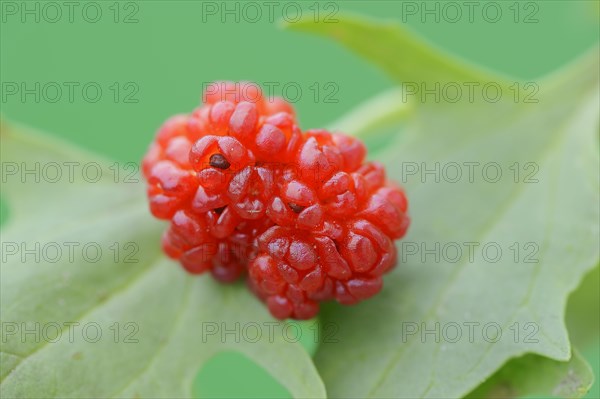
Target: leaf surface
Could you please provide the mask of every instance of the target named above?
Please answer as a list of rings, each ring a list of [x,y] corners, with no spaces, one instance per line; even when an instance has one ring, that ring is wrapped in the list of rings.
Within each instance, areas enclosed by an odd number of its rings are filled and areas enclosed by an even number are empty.
[[[75,162],[80,164],[72,179],[65,176],[59,180],[23,176],[12,169],[2,187],[2,198],[8,201],[9,219],[2,231],[3,260],[1,270],[2,349],[0,355],[1,397],[191,397],[194,378],[202,365],[221,350],[239,351],[256,362],[288,389],[294,397],[325,397],[324,387],[309,357],[300,344],[287,339],[282,330],[285,326],[272,320],[262,304],[253,298],[244,285],[220,286],[207,276],[193,277],[162,255],[159,242],[162,225],[154,220],[146,209],[143,187],[137,175],[131,179],[115,178],[114,169],[103,160],[20,127],[2,124],[2,163],[32,166],[38,162],[41,168],[53,163]],[[81,174],[83,165],[98,164],[101,178],[95,181],[97,174]],[[251,324],[246,334],[253,340],[245,339],[241,332]],[[235,332],[224,336],[225,328]],[[93,251],[100,247],[101,255]]]
[[[530,396],[542,397],[575,398],[581,398],[587,393],[594,381],[594,376],[590,367],[578,352],[574,351],[572,358],[566,362],[560,362],[535,355],[526,355],[520,358],[512,360],[483,384],[467,396],[467,399],[516,398]]]
[[[571,350],[564,321],[567,298],[587,272],[598,263],[599,175],[598,144],[598,52],[597,48],[568,68],[535,83],[539,89],[531,102],[506,89],[511,83],[502,77],[487,74],[429,48],[401,26],[343,17],[338,24],[316,24],[308,20],[289,27],[328,36],[377,64],[399,82],[413,82],[435,88],[435,84],[477,82],[480,88],[491,81],[504,89],[503,94],[495,103],[481,94],[472,101],[466,94],[455,102],[442,95],[440,101],[412,99],[415,112],[400,134],[374,157],[386,165],[389,176],[406,187],[412,224],[407,236],[398,244],[400,265],[385,281],[384,291],[377,297],[354,308],[329,307],[324,319],[339,326],[339,342],[322,344],[315,359],[331,397],[461,397],[475,388],[509,360],[530,352],[563,362],[571,359]],[[371,117],[367,113],[351,117],[358,120]]]

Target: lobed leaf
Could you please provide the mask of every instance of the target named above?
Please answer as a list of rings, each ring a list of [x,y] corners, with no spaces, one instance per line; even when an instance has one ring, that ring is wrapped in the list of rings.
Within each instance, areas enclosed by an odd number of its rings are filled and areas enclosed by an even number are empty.
[[[468,395],[466,399],[507,398],[518,398],[527,396],[569,398],[581,398],[587,393],[594,381],[594,376],[590,367],[585,360],[578,352],[574,351],[570,360],[566,362],[560,362],[536,355],[526,355],[520,358],[511,360],[499,371],[475,390]]]
[[[0,354],[0,392],[2,397],[31,398],[40,397],[191,397],[193,381],[200,367],[215,354],[223,350],[240,351],[261,366],[297,397],[325,397],[324,387],[309,357],[300,344],[286,340],[281,323],[274,323],[264,308],[243,285],[220,286],[207,277],[192,277],[161,255],[159,240],[161,227],[147,212],[141,183],[135,179],[128,184],[113,178],[109,164],[86,153],[12,125],[2,124],[2,163],[27,165],[72,162],[99,164],[103,177],[92,183],[79,172],[71,179],[65,177],[55,182],[25,178],[11,168],[1,194],[9,201],[9,221],[2,231],[3,262],[0,270],[1,286],[2,348]],[[238,330],[251,323],[260,328],[257,342],[221,335],[221,329]],[[35,245],[65,247],[66,242],[74,248],[73,255],[35,250]],[[101,256],[87,254],[80,249],[90,243],[103,251]],[[22,248],[34,250],[39,256],[25,255]]]
[[[386,163],[390,177],[405,185],[409,198],[412,227],[399,247],[399,268],[387,278],[383,292],[376,298],[353,308],[329,307],[324,319],[339,326],[339,342],[322,344],[315,361],[332,397],[459,397],[467,394],[511,359],[530,353],[565,362],[571,359],[571,350],[564,321],[567,296],[577,287],[584,274],[598,263],[599,175],[598,138],[599,105],[597,48],[570,67],[538,82],[539,92],[535,102],[526,102],[506,93],[499,101],[416,101],[414,117],[375,159]],[[335,24],[316,24],[308,21],[291,27],[328,36],[371,60],[401,82],[491,81],[506,88],[506,78],[483,74],[427,47],[402,27],[348,17]],[[480,250],[488,245],[504,250],[499,259]],[[441,168],[458,166],[464,175],[442,175]],[[504,175],[483,175],[483,167],[490,164]],[[442,248],[457,249],[462,249],[458,257],[444,255]],[[487,336],[484,327],[491,326],[502,335]],[[478,164],[477,175],[466,174]],[[452,333],[458,329],[461,335],[457,341]],[[475,243],[479,250],[468,250]]]

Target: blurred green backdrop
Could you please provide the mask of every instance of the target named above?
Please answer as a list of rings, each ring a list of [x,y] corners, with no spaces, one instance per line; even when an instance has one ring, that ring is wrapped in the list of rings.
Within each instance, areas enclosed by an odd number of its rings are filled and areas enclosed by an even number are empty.
[[[277,22],[283,19],[294,20],[300,9],[302,15],[326,17],[331,21],[346,11],[404,22],[436,45],[491,68],[529,81],[554,70],[585,51],[598,41],[598,1],[512,1],[483,2],[471,11],[463,2],[411,1],[264,1],[248,2],[226,1],[74,1],[71,9],[62,2],[1,0],[0,71],[2,86],[1,107],[4,116],[45,130],[120,161],[139,161],[160,122],[174,113],[187,112],[198,104],[203,85],[214,80],[252,80],[274,88],[274,94],[284,94],[295,102],[303,128],[325,126],[366,99],[393,85],[392,81],[375,68],[333,43],[316,37],[280,30]],[[252,370],[252,365],[233,357],[218,359],[203,375],[205,396],[233,396],[255,392],[256,397],[281,396],[286,390],[268,381],[268,377]],[[598,375],[598,346],[586,352]],[[597,385],[588,397],[599,397]],[[231,384],[231,377],[239,375],[238,384]],[[23,95],[23,89],[35,91]]]
[[[304,127],[315,127],[329,123],[357,104],[393,84],[382,73],[335,44],[317,37],[282,30],[270,20],[294,19],[295,6],[285,4],[301,5],[304,15],[314,15],[316,1],[276,2],[271,19],[266,2],[256,1],[263,16],[253,23],[255,12],[243,2],[159,1],[116,1],[76,2],[71,18],[68,7],[61,6],[61,16],[55,23],[56,9],[40,1],[20,2],[2,0],[1,71],[3,87],[2,112],[8,117],[37,126],[120,160],[138,161],[155,130],[168,115],[191,110],[198,103],[203,84],[217,79],[240,80],[245,79],[273,85],[275,93],[288,86],[288,99],[296,98],[294,87],[300,87],[302,92],[296,103]],[[492,68],[523,78],[532,79],[555,69],[590,47],[598,38],[596,1],[523,1],[517,7],[519,14],[515,24],[514,1],[500,1],[502,17],[494,24],[493,9],[476,8],[471,22],[466,8],[462,8],[462,17],[454,24],[452,10],[441,7],[442,2],[378,1],[320,1],[322,19],[333,13],[332,19],[346,11],[405,22],[437,45]],[[27,88],[34,88],[37,81],[41,87],[54,81],[62,87],[62,95],[55,104],[28,94],[23,102],[20,93],[9,95],[6,90],[9,83],[25,83]],[[99,84],[103,92],[96,103],[84,99],[83,87],[90,82]],[[423,12],[434,3],[440,6],[439,20]],[[65,82],[78,82],[71,102]],[[218,13],[237,6],[240,11],[238,15]],[[413,16],[406,3],[416,4],[421,9]],[[50,84],[45,100],[53,100],[55,93]],[[34,10],[37,3],[39,11],[24,15],[25,8]],[[95,95],[93,85],[87,90],[91,101]],[[99,8],[85,6],[90,3],[99,4]],[[317,88],[321,93],[314,101]]]

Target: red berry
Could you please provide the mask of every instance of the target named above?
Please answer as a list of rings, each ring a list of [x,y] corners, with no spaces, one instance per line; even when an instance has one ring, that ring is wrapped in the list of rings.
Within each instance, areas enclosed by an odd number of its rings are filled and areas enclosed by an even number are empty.
[[[236,107],[229,121],[230,131],[233,136],[241,140],[246,141],[253,139],[253,134],[256,135],[255,130],[258,119],[258,113],[256,105],[248,102],[240,102]]]
[[[252,220],[262,218],[268,205],[269,200],[272,196],[275,185],[275,175],[272,169],[254,166],[248,166],[236,174],[230,182],[227,193],[230,203],[234,210],[241,218]]]
[[[338,150],[334,147],[330,145],[320,145],[315,137],[308,137],[302,146],[297,156],[297,161],[300,172],[300,176],[310,184],[317,184],[327,179],[337,171],[341,169],[342,159]]]
[[[358,139],[320,129],[301,132],[291,105],[281,99],[266,99],[257,85],[247,82],[216,82],[208,86],[203,96],[204,104],[189,115],[179,115],[169,119],[158,132],[143,161],[143,173],[147,180],[150,209],[156,217],[170,220],[170,225],[162,239],[163,250],[170,257],[179,260],[185,270],[193,274],[209,272],[220,282],[231,282],[248,272],[248,286],[265,304],[276,318],[308,319],[317,315],[320,301],[335,300],[343,304],[354,304],[380,292],[383,283],[382,276],[396,264],[396,249],[392,241],[405,235],[409,222],[407,212],[408,204],[404,190],[386,179],[384,167],[376,162],[365,162],[366,148]]]
[[[203,137],[194,143],[189,152],[189,160],[194,170],[201,171],[210,167],[222,170],[231,171],[236,171],[242,169],[247,165],[254,161],[254,155],[239,141],[232,137],[226,136],[214,136],[211,135]]]
[[[276,126],[267,123],[262,126],[255,139],[257,151],[257,155],[267,157],[271,154],[278,154],[285,150],[286,144],[286,137],[282,130]]]
[[[235,103],[228,101],[219,101],[210,108],[209,117],[210,124],[211,130],[213,134],[227,134],[229,130],[229,121],[235,109]]]
[[[191,171],[178,167],[174,162],[166,160],[161,160],[154,165],[149,172],[148,181],[148,193],[151,211],[157,218],[164,219],[168,219],[192,196],[196,183],[196,179]]]
[[[294,116],[295,112],[292,106],[288,102],[283,99],[279,97],[274,98],[267,101],[267,114],[272,115],[278,113],[283,113],[288,114]]]
[[[347,172],[352,172],[359,168],[363,162],[366,155],[366,148],[362,142],[355,138],[341,134],[332,134],[332,140],[335,144],[341,155],[343,160],[343,170]]]

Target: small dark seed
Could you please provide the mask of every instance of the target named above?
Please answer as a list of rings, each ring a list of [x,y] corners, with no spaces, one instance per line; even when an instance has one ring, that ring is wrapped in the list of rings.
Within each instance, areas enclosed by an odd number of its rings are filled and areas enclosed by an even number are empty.
[[[215,167],[221,169],[228,169],[230,166],[230,164],[225,157],[221,154],[212,154],[209,160],[209,162],[210,166]]]
[[[220,213],[221,215],[226,207],[227,206],[225,206],[222,207],[213,209],[215,210],[213,211],[220,215]]]
[[[288,203],[289,207],[296,213],[299,213],[303,211],[306,207],[298,205],[294,203]]]

